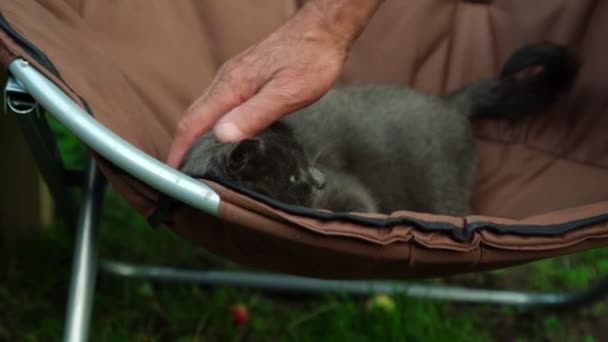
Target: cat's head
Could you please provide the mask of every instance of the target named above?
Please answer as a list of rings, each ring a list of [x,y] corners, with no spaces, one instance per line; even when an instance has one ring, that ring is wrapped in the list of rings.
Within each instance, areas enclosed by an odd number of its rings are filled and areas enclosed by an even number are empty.
[[[233,147],[225,163],[225,176],[237,182],[246,188],[260,193],[284,203],[306,207],[311,206],[315,192],[325,186],[325,175],[312,166],[302,147],[297,141],[292,132],[288,127],[279,122],[275,124],[257,136],[240,142]]]

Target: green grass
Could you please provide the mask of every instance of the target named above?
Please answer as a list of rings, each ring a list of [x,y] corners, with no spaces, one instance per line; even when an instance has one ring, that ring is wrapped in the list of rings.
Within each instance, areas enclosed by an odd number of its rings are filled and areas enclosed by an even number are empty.
[[[480,316],[453,316],[449,306],[401,297],[396,298],[396,308],[392,313],[377,309],[368,309],[365,299],[357,299],[337,294],[315,297],[273,297],[254,291],[230,288],[207,288],[192,284],[156,283],[140,280],[128,280],[101,273],[98,281],[92,331],[95,341],[126,341],[209,340],[277,339],[298,340],[365,340],[369,339],[396,340],[406,337],[413,338],[487,340],[487,333],[475,331],[481,325]],[[66,229],[59,226],[45,232],[40,239],[29,241],[19,253],[3,260],[0,282],[0,305],[3,309],[0,315],[0,340],[19,340],[46,341],[59,339],[61,335],[71,259],[71,239]],[[206,254],[165,230],[155,230],[141,226],[110,226],[106,224],[103,228],[103,236],[100,250],[102,255],[148,263],[178,264],[184,267],[194,267],[200,264],[197,260],[205,259],[203,263],[216,265],[224,261],[215,262]],[[251,322],[238,328],[233,325],[228,311],[231,306],[238,303],[246,304],[251,314]]]
[[[266,340],[311,341],[424,340],[487,341],[496,340],[540,341],[546,339],[560,341],[600,340],[601,327],[608,308],[605,302],[600,302],[581,311],[569,313],[524,313],[512,308],[458,304],[396,296],[394,310],[369,309],[366,298],[356,298],[338,294],[328,294],[321,296],[274,296],[256,291],[224,287],[205,287],[193,284],[158,283],[135,279],[127,280],[100,272],[95,298],[92,331],[93,341],[221,341]],[[0,272],[0,340],[53,341],[61,338],[72,253],[71,247],[72,239],[67,229],[59,225],[46,230],[39,238],[22,243],[15,254],[3,257]],[[193,268],[201,265],[218,267],[227,265],[231,268],[238,267],[200,250],[165,229],[150,229],[132,212],[118,198],[111,194],[107,209],[99,252],[104,256],[143,263],[156,263]],[[522,287],[555,288],[558,283],[564,286],[583,287],[601,274],[596,267],[608,253],[605,249],[580,254],[574,257],[549,260],[505,271],[459,277],[446,281],[464,283],[513,282],[513,274],[525,273],[530,277],[515,285]],[[247,305],[252,319],[243,326],[233,326],[228,308],[239,303]],[[561,266],[569,261],[591,271],[579,272],[579,267],[567,268]]]
[[[396,296],[394,310],[369,309],[368,299],[328,293],[322,296],[278,296],[250,290],[225,287],[205,287],[193,284],[163,283],[119,278],[101,272],[98,278],[91,332],[93,341],[344,341],[493,341],[600,341],[608,312],[607,302],[601,301],[582,310],[556,313],[543,312],[525,313],[509,307],[458,304]],[[19,243],[10,254],[0,252],[0,341],[55,341],[61,339],[71,264],[73,236],[64,226],[57,224],[43,230],[40,236]],[[237,265],[201,250],[164,228],[153,229],[111,189],[107,193],[101,230],[100,255],[110,258],[147,264],[159,264],[193,268],[211,267],[237,269]],[[546,290],[584,288],[600,277],[608,274],[608,249],[602,248],[567,257],[546,260],[506,270],[468,275],[433,281],[496,288],[516,288]],[[84,165],[83,147],[54,125],[61,138],[59,143],[68,165],[75,167]],[[234,326],[228,311],[234,304],[245,304],[252,318],[246,325]]]

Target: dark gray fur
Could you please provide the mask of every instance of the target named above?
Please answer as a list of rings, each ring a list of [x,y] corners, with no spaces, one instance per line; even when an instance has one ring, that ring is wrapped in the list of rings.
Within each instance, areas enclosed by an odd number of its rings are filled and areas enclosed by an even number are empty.
[[[254,138],[237,144],[218,144],[212,134],[205,135],[192,147],[180,170],[194,176],[235,181],[248,188],[288,204],[345,212],[389,212],[405,210],[460,216],[470,214],[470,200],[477,167],[477,156],[470,119],[480,116],[493,116],[513,120],[530,113],[545,110],[573,80],[578,64],[575,57],[564,48],[550,43],[540,43],[523,47],[511,56],[498,79],[477,82],[444,97],[433,96],[408,88],[386,85],[355,85],[335,88],[311,106],[287,116]]]

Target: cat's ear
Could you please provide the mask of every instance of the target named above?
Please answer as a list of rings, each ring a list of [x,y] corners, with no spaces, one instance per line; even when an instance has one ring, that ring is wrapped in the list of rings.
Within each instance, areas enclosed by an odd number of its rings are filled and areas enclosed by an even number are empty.
[[[229,174],[234,175],[239,173],[244,170],[248,163],[255,158],[255,155],[259,152],[260,142],[261,141],[249,139],[237,143],[233,150],[229,154],[228,159],[226,165],[226,169]]]

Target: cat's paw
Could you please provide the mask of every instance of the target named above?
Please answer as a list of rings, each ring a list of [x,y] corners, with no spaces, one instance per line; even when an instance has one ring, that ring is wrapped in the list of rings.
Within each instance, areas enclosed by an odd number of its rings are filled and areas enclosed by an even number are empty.
[[[368,213],[373,213],[378,212],[378,206],[376,201],[368,189],[355,177],[349,174],[323,169],[324,174],[328,176],[327,185],[322,189],[316,192],[313,207],[319,209],[324,209],[332,211],[345,213],[349,212]]]

